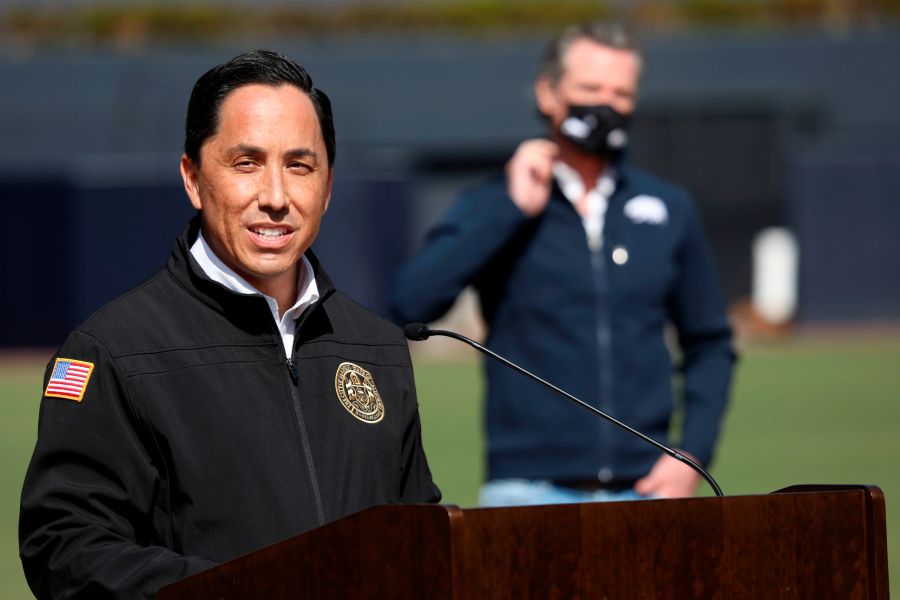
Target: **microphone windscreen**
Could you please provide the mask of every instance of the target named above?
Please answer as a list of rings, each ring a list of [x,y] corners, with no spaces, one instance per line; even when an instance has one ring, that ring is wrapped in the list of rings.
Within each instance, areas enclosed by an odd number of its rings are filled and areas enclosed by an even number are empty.
[[[407,339],[414,341],[422,341],[428,339],[430,333],[428,327],[421,323],[411,323],[406,325],[403,329],[404,334]]]

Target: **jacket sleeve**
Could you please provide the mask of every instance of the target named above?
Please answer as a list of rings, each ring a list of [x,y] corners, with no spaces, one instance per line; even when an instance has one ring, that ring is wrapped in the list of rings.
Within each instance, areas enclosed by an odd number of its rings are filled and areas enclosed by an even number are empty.
[[[442,316],[449,308],[457,297],[473,280],[494,255],[506,245],[522,224],[529,220],[507,196],[505,178],[497,178],[486,185],[464,194],[450,210],[427,234],[421,252],[398,273],[391,302],[391,316],[401,325],[408,322],[430,322]]]
[[[403,474],[400,495],[400,503],[438,503],[442,497],[441,491],[434,483],[423,448],[421,434],[421,428],[418,410],[414,418],[409,424],[404,436],[403,459]]]
[[[412,365],[408,350],[406,350],[405,362],[408,368],[408,394],[406,398],[407,406],[405,410],[407,417],[402,439],[401,458],[401,467],[402,471],[399,495],[399,503],[439,503],[442,497],[441,492],[434,482],[423,447],[421,425],[414,377]],[[406,344],[405,338],[401,338],[401,343]]]
[[[107,349],[90,335],[74,332],[55,356],[93,364],[81,402],[45,395],[41,403],[38,438],[22,491],[19,527],[20,553],[27,581],[37,598],[151,598],[160,587],[215,565],[211,560],[182,556],[165,547],[153,530],[152,518],[161,479],[149,456],[146,434],[140,426],[141,418],[129,403],[126,386]],[[53,359],[44,377],[44,392],[54,365]]]
[[[680,448],[696,457],[702,464],[707,465],[711,462],[723,415],[727,404],[733,367],[736,357],[732,347],[732,336],[722,292],[713,259],[693,203],[688,199],[688,209],[684,236],[678,258],[680,271],[672,298],[671,316],[677,331],[682,354],[683,390],[685,413]]]

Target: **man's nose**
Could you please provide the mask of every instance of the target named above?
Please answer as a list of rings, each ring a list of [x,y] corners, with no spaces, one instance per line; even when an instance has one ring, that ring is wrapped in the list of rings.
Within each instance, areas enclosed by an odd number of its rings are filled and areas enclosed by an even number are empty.
[[[261,188],[258,194],[258,201],[260,208],[267,208],[271,210],[280,211],[286,208],[288,201],[287,195],[284,184],[283,175],[280,169],[268,169]]]

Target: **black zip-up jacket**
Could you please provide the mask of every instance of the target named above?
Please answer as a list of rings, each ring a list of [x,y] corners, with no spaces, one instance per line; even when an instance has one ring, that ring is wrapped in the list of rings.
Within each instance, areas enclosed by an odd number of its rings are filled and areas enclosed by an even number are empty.
[[[70,335],[48,366],[44,390],[58,357],[94,364],[81,402],[44,395],[41,405],[38,440],[23,488],[19,531],[21,556],[28,583],[39,598],[150,598],[160,587],[218,563],[377,504],[440,501],[422,447],[413,375],[406,342],[398,328],[337,292],[310,252],[321,298],[299,318],[292,358],[288,358],[264,297],[237,295],[207,278],[188,252],[198,227],[196,218],[178,241],[166,268],[142,285],[100,309]]]

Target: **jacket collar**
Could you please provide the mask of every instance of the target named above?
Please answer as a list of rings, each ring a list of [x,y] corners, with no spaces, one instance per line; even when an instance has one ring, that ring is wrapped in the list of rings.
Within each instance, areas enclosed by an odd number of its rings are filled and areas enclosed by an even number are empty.
[[[232,319],[245,312],[253,314],[262,306],[269,313],[268,305],[262,296],[237,294],[207,277],[190,252],[190,248],[200,232],[200,216],[198,212],[189,222],[181,234],[176,239],[176,243],[167,265],[167,270],[177,283],[210,307]],[[334,285],[310,248],[305,253],[306,258],[310,261],[320,296],[316,305],[320,304],[325,298],[335,291]]]

